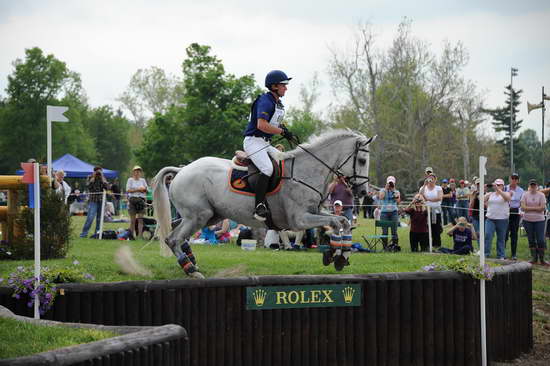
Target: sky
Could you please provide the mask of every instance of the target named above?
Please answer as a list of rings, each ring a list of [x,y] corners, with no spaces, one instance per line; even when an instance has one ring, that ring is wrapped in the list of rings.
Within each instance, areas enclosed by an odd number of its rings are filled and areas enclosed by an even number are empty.
[[[462,73],[465,78],[473,81],[484,95],[485,105],[492,108],[505,105],[504,87],[510,83],[510,70],[512,66],[519,69],[518,76],[513,79],[513,86],[524,91],[518,119],[524,119],[523,128],[533,128],[541,136],[541,109],[527,113],[526,101],[535,104],[541,102],[541,87],[546,86],[546,94],[550,96],[550,1],[543,0],[427,1],[372,0],[312,1],[286,0],[268,2],[223,0],[168,0],[146,1],[96,0],[64,1],[0,0],[0,95],[6,96],[7,76],[13,72],[12,61],[24,57],[24,50],[35,46],[65,62],[71,70],[80,73],[90,104],[94,107],[107,104],[118,107],[116,99],[126,88],[132,75],[139,69],[157,66],[174,75],[180,75],[186,47],[193,42],[211,46],[213,54],[222,60],[227,72],[240,76],[252,73],[261,85],[266,73],[273,69],[282,69],[294,78],[284,99],[287,106],[299,105],[299,89],[317,73],[322,82],[317,110],[322,112],[328,105],[342,100],[341,95],[334,93],[327,71],[332,49],[343,50],[349,45],[358,23],[369,22],[374,26],[377,44],[382,50],[389,47],[399,24],[405,16],[412,20],[412,35],[429,43],[432,51],[437,54],[446,39],[452,43],[462,42],[469,53],[469,62]],[[546,139],[550,138],[548,116],[545,131]],[[549,100],[546,116],[550,114]]]

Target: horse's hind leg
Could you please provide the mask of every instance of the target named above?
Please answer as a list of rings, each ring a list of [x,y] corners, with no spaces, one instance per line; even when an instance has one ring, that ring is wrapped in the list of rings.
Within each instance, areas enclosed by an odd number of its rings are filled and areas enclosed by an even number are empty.
[[[166,240],[166,244],[170,247],[177,259],[179,264],[187,275],[201,278],[203,277],[198,270],[196,263],[196,259],[189,244],[189,237],[206,223],[211,215],[208,215],[205,211],[199,215],[197,215],[192,219],[183,219],[181,223],[172,231]]]

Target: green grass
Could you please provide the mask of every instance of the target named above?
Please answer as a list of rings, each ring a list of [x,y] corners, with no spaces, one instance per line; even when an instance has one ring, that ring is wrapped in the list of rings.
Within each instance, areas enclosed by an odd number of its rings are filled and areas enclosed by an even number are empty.
[[[443,263],[459,257],[438,254],[410,253],[407,227],[399,229],[400,244],[403,249],[401,253],[353,253],[350,260],[352,266],[345,267],[343,271],[337,273],[333,266],[324,267],[321,263],[321,255],[318,250],[296,251],[274,251],[262,248],[255,251],[244,251],[234,244],[218,245],[192,245],[202,273],[208,277],[247,275],[340,274],[347,274],[416,271],[425,265],[432,263]],[[73,217],[73,236],[68,258],[42,261],[42,265],[51,268],[73,266],[73,261],[78,259],[78,267],[94,276],[96,282],[106,282],[151,279],[147,277],[122,274],[114,261],[114,252],[122,245],[126,244],[130,246],[136,259],[153,273],[153,279],[171,279],[186,278],[174,257],[160,257],[158,241],[149,243],[143,240],[131,241],[83,239],[78,236],[84,221],[85,217]],[[27,266],[32,265],[33,260],[17,261],[0,261],[0,278],[5,278],[20,265]],[[353,232],[353,241],[363,243],[361,236],[374,233],[373,220],[361,220],[358,227]],[[520,257],[527,259],[526,239],[520,238]],[[124,223],[108,223],[105,229],[113,229],[129,226]],[[451,239],[446,235],[442,235],[443,246],[452,247]],[[468,258],[474,262],[479,260],[474,255]]]
[[[92,342],[111,337],[118,336],[115,333],[90,329],[81,329],[36,325],[20,321],[13,319],[0,317],[0,359],[19,357],[47,351],[73,345]]]

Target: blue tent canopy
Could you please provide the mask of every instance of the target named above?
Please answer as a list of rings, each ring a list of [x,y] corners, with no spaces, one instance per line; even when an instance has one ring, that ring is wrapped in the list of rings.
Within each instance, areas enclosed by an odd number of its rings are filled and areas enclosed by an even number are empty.
[[[70,154],[66,154],[54,161],[53,160],[52,167],[53,171],[63,170],[68,178],[85,178],[93,173],[94,166],[81,160]],[[118,176],[118,172],[113,170],[105,169],[104,167],[103,172],[106,178],[115,178]],[[23,170],[19,170],[15,173],[21,175],[23,174]]]

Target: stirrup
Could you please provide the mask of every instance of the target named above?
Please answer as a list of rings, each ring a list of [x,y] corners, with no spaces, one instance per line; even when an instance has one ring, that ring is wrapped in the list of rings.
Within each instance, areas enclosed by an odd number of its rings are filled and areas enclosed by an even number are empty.
[[[256,207],[254,213],[254,218],[259,221],[266,221],[268,213],[268,210],[265,204],[263,203],[259,203]]]

